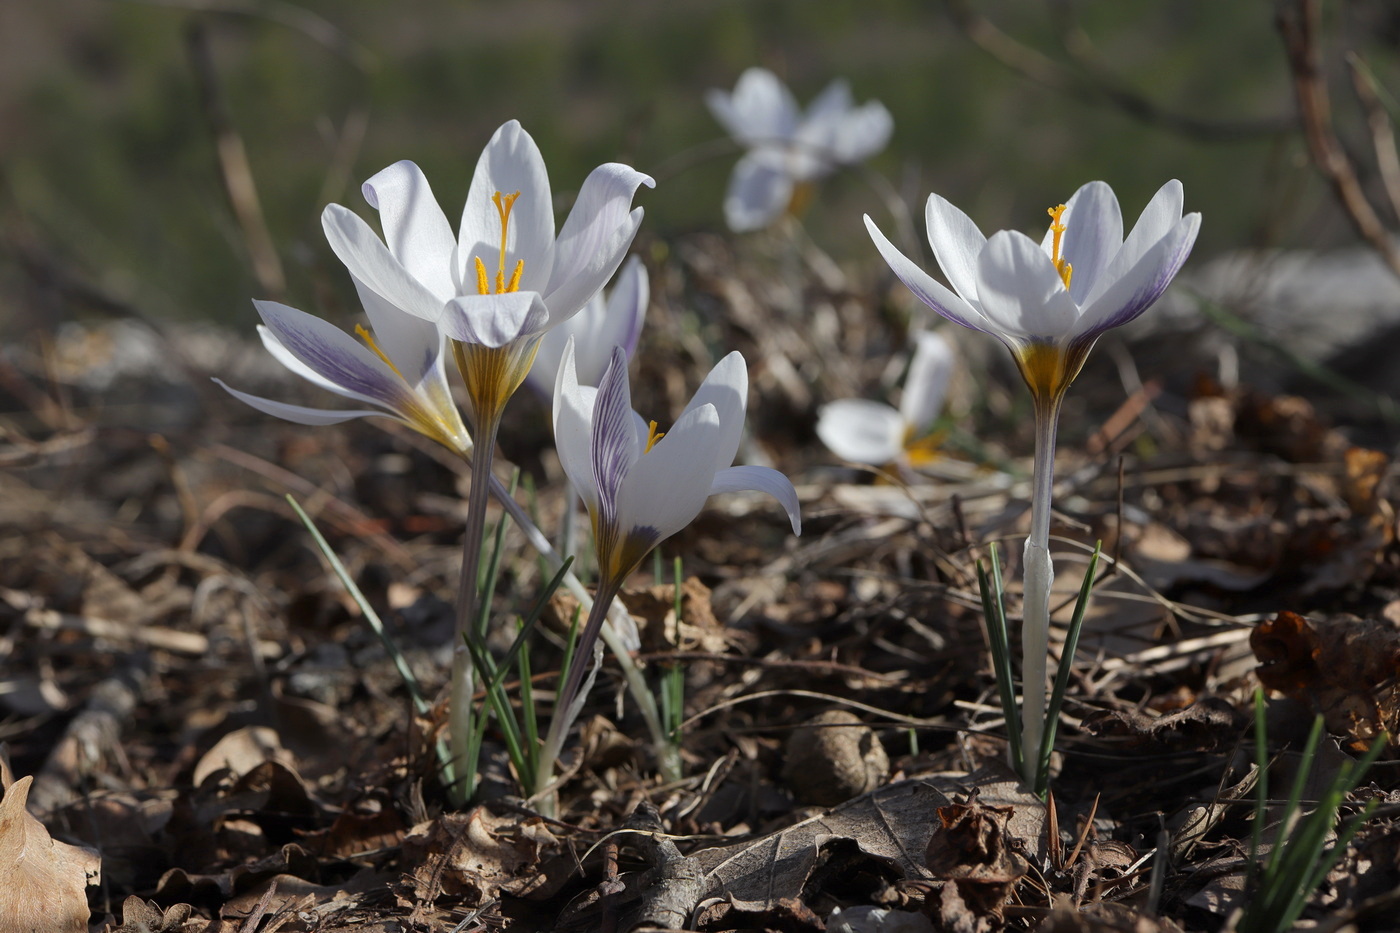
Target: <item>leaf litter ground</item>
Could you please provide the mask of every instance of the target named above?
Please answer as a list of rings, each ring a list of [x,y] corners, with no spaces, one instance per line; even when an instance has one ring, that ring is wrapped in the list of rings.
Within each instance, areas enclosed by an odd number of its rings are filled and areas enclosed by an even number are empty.
[[[1383,730],[1400,735],[1400,557],[1385,425],[1356,420],[1353,404],[1215,384],[1187,332],[1101,348],[1073,391],[1062,434],[1056,546],[1063,624],[1094,541],[1108,555],[1077,655],[1048,808],[1009,779],[976,598],[975,563],[997,541],[1016,580],[1029,442],[1025,403],[1008,363],[973,339],[954,396],[945,458],[920,482],[833,465],[812,434],[816,406],[837,396],[879,396],[896,379],[910,312],[897,290],[849,279],[810,245],[774,237],[741,266],[723,240],[699,235],[651,251],[661,273],[635,391],[676,412],[711,358],[739,347],[755,375],[747,457],[777,464],[800,484],[806,531],[795,540],[761,499],[722,498],[665,548],[659,578],[640,572],[626,601],[642,626],[642,657],[653,679],[671,664],[685,669],[684,781],[661,784],[637,717],[609,667],[565,759],[556,820],[520,801],[502,748],[488,740],[480,806],[447,808],[431,750],[445,710],[417,717],[385,651],[321,561],[282,497],[292,492],[317,519],[433,697],[447,680],[464,476],[450,459],[409,433],[363,424],[304,430],[244,410],[208,384],[210,371],[269,380],[249,343],[226,336],[108,321],[17,347],[0,361],[4,407],[0,510],[0,738],[8,746],[0,850],[41,853],[0,865],[0,931],[28,929],[12,905],[39,898],[54,929],[162,933],[544,930],[1218,930],[1245,898],[1253,814],[1252,690],[1269,689],[1270,788],[1288,787],[1313,713],[1324,715],[1329,737],[1304,799]],[[1393,746],[1348,803],[1381,802],[1304,914],[1323,928],[1392,929],[1400,880],[1400,783]],[[542,491],[530,501],[545,528],[558,528],[562,499],[543,406],[520,397],[501,446]],[[539,565],[511,534],[494,616],[507,621],[540,586]],[[535,652],[536,696],[549,697],[570,606],[558,599]],[[125,367],[115,333],[139,335],[172,362],[163,376]],[[679,618],[669,559],[685,560]],[[1265,844],[1276,837],[1281,801],[1265,810]]]

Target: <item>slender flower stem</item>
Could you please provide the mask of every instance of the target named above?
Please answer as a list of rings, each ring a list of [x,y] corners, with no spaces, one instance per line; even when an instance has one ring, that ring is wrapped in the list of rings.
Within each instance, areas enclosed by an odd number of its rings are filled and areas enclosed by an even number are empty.
[[[575,574],[571,572],[565,575],[562,585],[578,600],[590,617],[599,601],[606,607],[610,618],[601,625],[600,636],[618,662],[633,698],[647,725],[663,777],[668,781],[678,781],[682,776],[679,754],[670,741],[654,697],[623,635],[633,625],[626,609],[614,594],[606,599],[600,593],[595,601]],[[563,558],[501,483],[493,475],[490,482],[493,494],[553,572],[563,565]],[[553,759],[545,758],[552,768]]]
[[[1024,591],[1022,637],[1022,742],[1024,779],[1034,787],[1045,720],[1049,634],[1049,609],[1053,579],[1053,567],[1048,549],[1056,435],[1062,395],[1056,394],[1047,400],[1036,399],[1036,439],[1032,481],[1031,526],[1024,548]]]
[[[546,791],[553,776],[553,766],[562,749],[563,743],[579,711],[572,707],[581,706],[582,695],[581,690],[593,663],[593,647],[599,632],[605,623],[608,609],[620,588],[620,582],[605,578],[599,581],[595,600],[576,643],[571,665],[563,685],[556,697],[554,710],[541,755],[536,787],[532,789],[532,796],[539,796]]]
[[[476,426],[477,442],[472,458],[472,474],[463,544],[463,554],[459,587],[456,602],[456,620],[449,713],[449,735],[453,771],[459,783],[453,788],[453,797],[462,804],[474,793],[474,786],[462,786],[462,775],[475,775],[475,769],[469,761],[472,731],[471,701],[474,691],[474,672],[466,640],[480,640],[484,627],[478,622],[478,615],[490,608],[478,606],[478,578],[488,498],[492,481],[491,466],[502,412],[498,408],[494,411],[479,412]]]

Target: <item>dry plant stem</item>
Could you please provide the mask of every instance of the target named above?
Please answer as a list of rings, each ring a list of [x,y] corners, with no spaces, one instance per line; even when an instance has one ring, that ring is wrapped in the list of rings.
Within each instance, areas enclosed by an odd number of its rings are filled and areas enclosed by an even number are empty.
[[[490,608],[478,606],[478,578],[487,504],[492,479],[491,466],[502,412],[498,406],[494,411],[478,411],[477,444],[472,457],[472,477],[468,503],[459,588],[456,601],[456,621],[449,714],[449,739],[454,778],[453,795],[463,802],[471,796],[475,788],[460,786],[460,777],[465,771],[471,743],[472,723],[470,703],[474,690],[474,672],[466,640],[477,638],[477,614]]]
[[[1022,719],[1023,779],[1034,787],[1045,720],[1050,603],[1053,574],[1053,567],[1048,549],[1056,435],[1062,395],[1057,394],[1049,400],[1036,400],[1036,439],[1032,481],[1031,528],[1025,543],[1023,564],[1024,588],[1022,633]]]
[[[654,697],[618,626],[630,627],[632,623],[626,609],[613,593],[606,596],[600,591],[595,600],[574,573],[565,574],[562,585],[576,598],[591,618],[600,602],[618,623],[605,619],[601,625],[600,636],[619,664],[631,694],[647,724],[662,775],[668,782],[680,780],[682,775],[679,753],[670,742]],[[556,572],[563,564],[563,558],[499,481],[493,475],[490,480],[492,492],[530,543],[545,560],[551,572]]]
[[[1317,36],[1320,25],[1320,7],[1317,0],[1298,0],[1280,5],[1277,19],[1292,73],[1300,121],[1313,163],[1326,178],[1358,234],[1369,243],[1396,274],[1400,276],[1400,251],[1367,198],[1353,165],[1332,127],[1331,104],[1323,70]]]

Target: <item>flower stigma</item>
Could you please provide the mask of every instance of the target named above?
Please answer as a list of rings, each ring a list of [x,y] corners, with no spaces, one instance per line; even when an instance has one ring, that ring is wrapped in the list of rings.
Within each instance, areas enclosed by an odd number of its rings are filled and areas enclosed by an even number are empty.
[[[643,454],[649,453],[656,443],[665,436],[665,432],[659,432],[657,429],[657,422],[653,419],[649,424],[649,432]]]
[[[408,382],[396,365],[380,347],[370,331],[361,324],[356,324],[355,329],[356,334],[365,342],[369,349],[375,353],[397,376],[406,383]]]
[[[509,217],[514,204],[522,192],[518,191],[505,196],[500,190],[493,194],[492,201],[496,208],[501,222],[501,233],[498,265],[495,281],[495,294],[510,293],[518,290],[524,266],[523,260],[518,260],[508,283],[505,278],[505,270]],[[480,257],[474,257],[479,295],[487,295],[492,293],[485,265]]]
[[[1065,203],[1046,210],[1052,220],[1050,227],[1052,235],[1052,261],[1063,282],[1066,289],[1070,289],[1073,267],[1061,255],[1061,241],[1067,227],[1062,221],[1062,216],[1067,207]]]

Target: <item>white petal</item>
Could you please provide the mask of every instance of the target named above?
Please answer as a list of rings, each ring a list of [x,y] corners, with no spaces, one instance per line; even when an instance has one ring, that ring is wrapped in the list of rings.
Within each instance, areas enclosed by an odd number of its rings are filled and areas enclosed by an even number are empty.
[[[472,285],[477,279],[474,260],[479,258],[492,278],[501,266],[501,216],[492,198],[498,192],[505,197],[520,192],[509,214],[503,272],[508,281],[518,260],[525,263],[519,288],[529,291],[543,291],[552,271],[555,230],[551,189],[545,163],[534,140],[514,119],[499,127],[478,159],[463,213],[458,240],[458,275],[464,291],[475,291]]]
[[[1001,231],[990,237],[979,259],[978,292],[984,314],[999,336],[1015,340],[1026,338],[1054,343],[1070,336],[1075,332],[1079,311],[1048,255],[1031,239],[1017,231]]]
[[[596,511],[598,502],[597,486],[594,480],[590,450],[591,427],[597,392],[596,388],[579,386],[575,370],[573,345],[571,340],[566,346],[558,372],[554,394],[553,423],[556,447],[561,465],[591,513]]]
[[[719,416],[711,404],[687,411],[652,449],[637,460],[622,485],[619,495],[619,525],[625,535],[636,529],[652,529],[650,536],[658,543],[684,527],[699,513],[709,495],[715,472],[713,451],[721,432]]]
[[[791,93],[773,73],[763,68],[754,67],[745,71],[740,77],[732,95],[726,95],[721,91],[711,91],[707,96],[707,102],[715,116],[736,140],[747,146],[790,138],[798,123],[798,106]]]
[[[347,334],[328,322],[309,314],[275,302],[254,300],[255,307],[279,345],[321,379],[311,381],[330,388],[339,394],[369,401],[396,410],[404,410],[410,405],[409,390],[401,378],[369,350]]]
[[[215,377],[213,381],[230,394],[252,407],[265,413],[295,423],[313,426],[329,425],[367,416],[388,416],[386,412],[377,410],[335,410],[319,409],[285,403],[253,395],[230,387],[220,379]]]
[[[263,324],[258,324],[255,329],[266,350],[282,365],[295,374],[318,387],[342,396],[367,401],[373,401],[348,392],[344,388],[332,382],[308,366],[288,351],[280,342],[273,331]]]
[[[435,323],[405,313],[355,277],[351,276],[368,319],[376,341],[410,384],[416,387],[436,369],[441,369],[443,342],[443,336]]]
[[[897,410],[883,403],[861,399],[842,399],[822,406],[816,428],[817,435],[833,454],[846,461],[879,466],[893,462],[902,454],[906,422]]]
[[[409,314],[430,321],[436,321],[441,315],[444,302],[405,269],[363,219],[340,205],[332,204],[326,207],[322,215],[323,230],[332,249],[353,276],[389,303]]]
[[[1080,305],[1084,306],[1095,302],[1101,294],[1130,269],[1137,265],[1142,256],[1173,229],[1181,219],[1184,201],[1184,191],[1180,181],[1173,179],[1164,184],[1154,195],[1118,251],[1109,261],[1102,275]]]
[[[1096,300],[1083,311],[1076,333],[1081,336],[1095,335],[1113,327],[1127,323],[1143,313],[1161,296],[1190,253],[1199,229],[1200,214],[1193,213],[1181,219],[1174,228],[1139,259],[1138,263],[1104,289]]]
[[[1071,294],[1080,304],[1093,289],[1107,265],[1122,245],[1122,218],[1118,202],[1110,186],[1101,181],[1092,181],[1079,188],[1067,203],[1067,208],[1061,218],[1067,229],[1062,237],[1061,256],[1072,265]]]
[[[470,295],[456,298],[448,304],[440,325],[444,333],[453,339],[492,348],[500,348],[513,341],[539,333],[547,324],[547,312],[538,292],[519,292],[484,295]]]
[[[844,115],[841,120],[833,144],[833,150],[838,161],[844,164],[855,164],[879,153],[887,146],[893,130],[893,118],[887,109],[878,101],[871,101]]]
[[[792,174],[786,166],[772,156],[771,151],[758,150],[746,154],[738,161],[731,175],[723,206],[727,225],[736,233],[750,232],[765,228],[780,217],[790,204],[794,186]]]
[[[706,405],[712,406],[716,411],[721,430],[715,445],[711,450],[713,471],[730,465],[737,453],[743,430],[747,406],[748,382],[746,362],[739,351],[732,351],[713,367],[684,410],[683,416]]]
[[[711,495],[735,491],[752,490],[766,493],[775,498],[787,513],[794,534],[801,535],[800,506],[795,488],[787,477],[775,469],[758,466],[737,466],[720,470],[714,477],[710,491]]]
[[[804,120],[822,119],[843,116],[853,108],[854,100],[849,84],[844,78],[836,78],[826,88],[809,103],[804,115]]]
[[[606,311],[600,326],[603,335],[602,344],[622,346],[629,359],[633,357],[639,340],[641,329],[650,300],[650,287],[648,271],[640,258],[634,255],[624,265],[607,300]]]
[[[865,215],[865,225],[877,248],[893,272],[920,300],[937,313],[951,321],[974,330],[993,333],[991,326],[978,309],[932,278],[895,247],[876,226],[869,216]]]
[[[977,261],[986,244],[986,239],[977,226],[966,214],[950,202],[936,194],[930,194],[925,210],[928,239],[940,268],[956,292],[966,301],[973,302],[978,301],[977,282]]]
[[[435,198],[427,179],[415,163],[404,160],[385,168],[365,182],[362,187],[363,196],[379,213],[386,242],[392,254],[407,271],[444,303],[457,293],[452,266],[457,244],[449,222]]]
[[[948,341],[938,333],[922,332],[917,335],[917,345],[905,383],[900,408],[903,419],[918,437],[926,434],[941,412],[954,366],[954,351]]]
[[[607,163],[594,169],[585,180],[573,207],[560,232],[548,286],[543,292],[551,323],[556,324],[574,314],[613,276],[631,244],[643,215],[642,208],[632,209],[631,202],[640,185],[654,186],[654,181],[648,176],[620,163]]]

